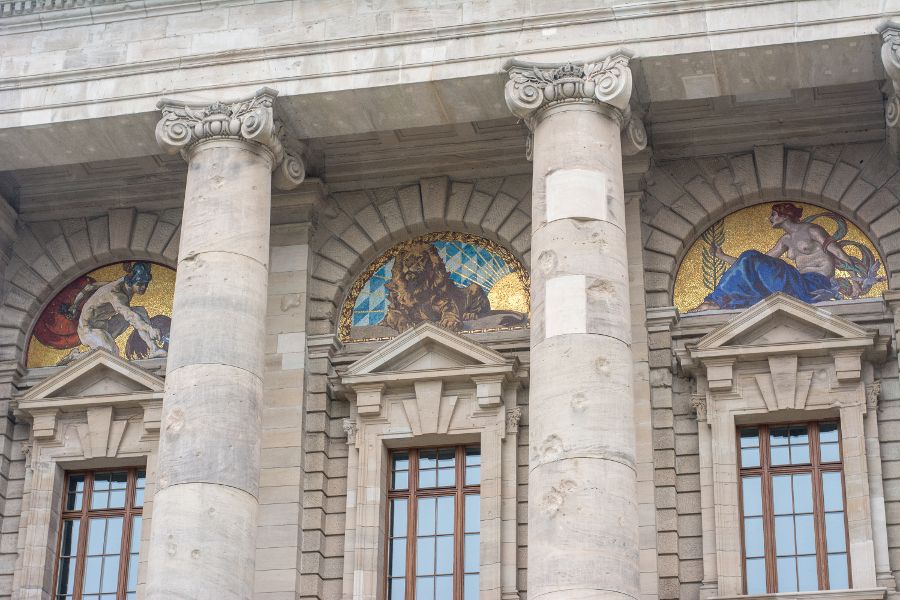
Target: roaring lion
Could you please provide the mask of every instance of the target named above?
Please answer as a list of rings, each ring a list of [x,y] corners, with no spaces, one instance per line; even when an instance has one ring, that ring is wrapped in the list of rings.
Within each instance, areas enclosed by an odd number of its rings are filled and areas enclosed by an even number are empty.
[[[445,265],[432,243],[415,243],[396,254],[390,282],[384,284],[388,291],[388,308],[381,324],[401,332],[424,321],[435,322],[447,329],[457,331],[461,329],[463,321],[477,319],[492,313],[487,294],[481,285],[473,283],[465,287],[457,286],[450,278]]]

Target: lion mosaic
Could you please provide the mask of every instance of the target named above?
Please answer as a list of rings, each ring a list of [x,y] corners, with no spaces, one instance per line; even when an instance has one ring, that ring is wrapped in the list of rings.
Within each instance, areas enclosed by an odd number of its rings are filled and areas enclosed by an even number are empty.
[[[449,330],[459,331],[464,321],[477,319],[492,313],[487,294],[481,285],[473,283],[465,287],[458,286],[451,279],[444,263],[434,246],[429,243],[416,243],[405,248],[396,255],[390,281],[384,285],[388,291],[388,307],[381,324],[400,332],[426,321],[434,322]]]

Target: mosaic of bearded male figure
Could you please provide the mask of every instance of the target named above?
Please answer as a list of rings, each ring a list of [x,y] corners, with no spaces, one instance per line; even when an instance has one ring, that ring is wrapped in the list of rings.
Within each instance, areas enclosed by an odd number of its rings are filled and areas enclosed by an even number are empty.
[[[528,323],[528,274],[513,255],[494,242],[474,236],[452,232],[443,232],[419,237],[397,245],[378,258],[355,283],[343,307],[340,334],[344,341],[388,338],[424,322],[431,322],[453,331],[490,331],[525,327]]]

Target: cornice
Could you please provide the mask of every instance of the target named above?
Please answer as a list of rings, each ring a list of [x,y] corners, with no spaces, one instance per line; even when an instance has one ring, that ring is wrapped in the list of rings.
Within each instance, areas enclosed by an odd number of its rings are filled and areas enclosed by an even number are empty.
[[[283,58],[298,58],[310,55],[373,49],[408,44],[425,43],[430,44],[466,37],[481,37],[504,33],[532,31],[561,26],[573,26],[629,19],[658,18],[666,15],[783,3],[783,0],[650,0],[621,7],[585,10],[446,27],[439,30],[420,30],[311,42],[303,42],[152,60],[131,64],[120,64],[5,78],[0,81],[0,91],[74,83],[178,70],[184,70]],[[250,86],[300,80],[391,71],[396,69],[396,64],[362,69],[306,74],[243,81],[239,85]],[[404,69],[465,62],[509,58],[509,52],[493,52],[476,56],[404,64]],[[792,24],[793,28],[883,18],[882,13],[869,13]],[[570,39],[563,44],[536,49],[532,53],[549,54],[562,51],[597,50],[596,39],[572,44]],[[651,37],[621,38],[616,45],[631,45],[646,41],[665,41],[696,37],[696,33],[674,33]],[[772,24],[702,32],[707,37],[731,36],[735,34],[771,30]],[[235,87],[235,82],[178,88],[178,94]],[[90,100],[41,105],[41,109],[60,108],[98,102]],[[139,94],[121,95],[106,101],[158,97],[158,91]],[[8,28],[7,22],[20,17],[0,18],[0,37]],[[0,114],[20,112],[29,108],[2,108]],[[165,14],[154,10],[153,15]]]

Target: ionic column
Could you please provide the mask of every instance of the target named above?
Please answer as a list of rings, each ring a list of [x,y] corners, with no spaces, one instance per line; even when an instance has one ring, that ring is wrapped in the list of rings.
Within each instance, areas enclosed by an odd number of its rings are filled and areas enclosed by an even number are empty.
[[[532,248],[531,358],[529,414],[530,442],[528,526],[528,596],[530,600],[580,600],[637,598],[639,593],[638,531],[632,381],[632,365],[621,130],[628,122],[632,81],[627,54],[617,53],[595,63],[550,65],[515,62],[508,64],[507,103],[513,113],[523,118],[533,133]],[[631,152],[646,141],[640,122],[624,128]]]
[[[189,163],[182,223],[160,441],[157,491],[154,495],[146,597],[150,600],[246,600],[252,597],[259,479],[260,428],[272,173],[283,187],[297,186],[303,179],[303,164],[286,154],[278,138],[271,105],[277,92],[264,88],[251,97],[234,103],[193,106],[166,99],[159,103],[163,116],[156,129],[157,142],[169,153],[180,152]]]

